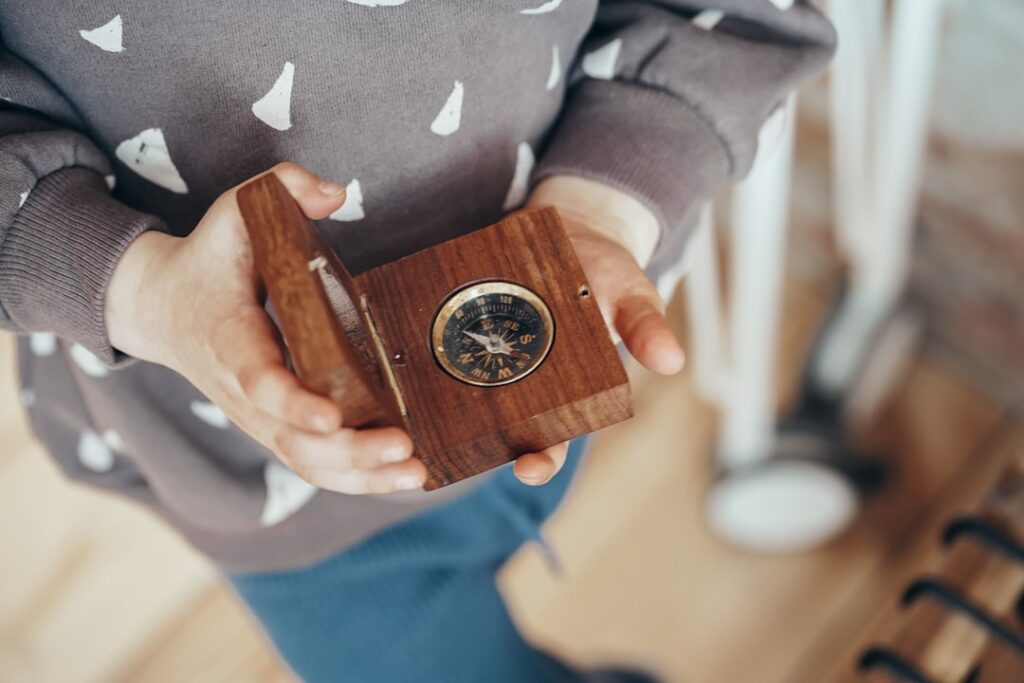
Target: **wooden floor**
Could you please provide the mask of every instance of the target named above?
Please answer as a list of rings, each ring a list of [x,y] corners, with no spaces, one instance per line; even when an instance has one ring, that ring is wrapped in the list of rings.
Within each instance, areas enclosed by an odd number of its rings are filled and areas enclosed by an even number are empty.
[[[868,439],[891,454],[894,482],[871,500],[856,527],[824,549],[797,556],[764,558],[728,549],[707,534],[700,510],[709,477],[715,415],[696,397],[689,374],[665,380],[631,368],[639,412],[635,419],[605,433],[549,531],[568,573],[553,578],[536,549],[526,546],[505,568],[499,580],[516,618],[529,638],[582,664],[629,660],[657,670],[667,681],[780,683],[825,681],[853,657],[858,634],[907,578],[914,562],[932,542],[941,517],[982,489],[1005,457],[1024,451],[1024,427],[1008,418],[1005,410],[936,357],[926,352],[916,362]],[[0,665],[0,681],[60,682],[283,681],[290,679],[211,569],[168,530],[134,505],[66,484],[28,436],[20,414],[11,369],[12,339],[0,336]],[[782,401],[790,392],[806,344],[824,306],[808,289],[790,285],[781,347]]]

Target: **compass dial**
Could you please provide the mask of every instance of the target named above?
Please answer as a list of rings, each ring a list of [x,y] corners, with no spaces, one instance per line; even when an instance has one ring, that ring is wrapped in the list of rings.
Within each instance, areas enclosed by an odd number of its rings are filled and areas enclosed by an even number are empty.
[[[432,345],[435,357],[443,369],[455,378],[467,383],[482,386],[502,385],[520,380],[538,367],[546,358],[554,339],[554,323],[548,306],[534,292],[513,283],[495,281],[475,284],[458,291],[444,303],[433,322]]]

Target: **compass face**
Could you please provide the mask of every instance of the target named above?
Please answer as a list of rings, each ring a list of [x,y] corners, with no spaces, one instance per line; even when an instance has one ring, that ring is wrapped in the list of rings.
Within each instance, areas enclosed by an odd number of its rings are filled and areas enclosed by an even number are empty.
[[[432,343],[434,355],[443,369],[458,380],[480,386],[502,385],[520,380],[542,364],[552,345],[554,334],[554,323],[549,309],[540,297],[524,287],[508,282],[495,281],[475,284],[458,291],[445,302],[433,322]]]

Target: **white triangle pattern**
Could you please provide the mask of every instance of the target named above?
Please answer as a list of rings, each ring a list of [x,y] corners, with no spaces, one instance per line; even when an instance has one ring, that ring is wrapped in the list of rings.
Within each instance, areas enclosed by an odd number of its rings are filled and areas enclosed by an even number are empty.
[[[559,49],[556,44],[552,49],[552,58],[551,67],[546,85],[546,90],[553,90],[558,84],[561,78],[562,71],[560,57]]]
[[[304,480],[276,460],[267,461],[264,471],[264,476],[266,487],[266,498],[259,522],[266,527],[272,526],[288,518],[307,503],[316,493],[319,489]]]
[[[109,368],[96,356],[84,347],[76,343],[70,347],[70,354],[72,358],[82,371],[88,375],[95,378],[101,378],[106,377],[109,373]]]
[[[82,465],[91,471],[98,473],[104,473],[110,471],[114,464],[114,455],[110,448],[101,437],[91,430],[86,430],[80,435],[77,447],[77,456]]]
[[[123,42],[123,27],[121,15],[117,15],[104,25],[94,29],[79,31],[80,36],[87,41],[105,51],[115,53],[124,51]]]
[[[213,403],[203,401],[193,400],[190,404],[190,409],[193,414],[208,425],[222,429],[227,429],[230,425],[230,420],[223,410]]]
[[[581,64],[582,69],[586,75],[594,79],[609,80],[614,79],[617,60],[621,50],[623,42],[621,38],[616,39],[597,49],[585,55]]]
[[[171,158],[165,138],[160,128],[150,128],[127,140],[120,143],[115,150],[115,155],[129,168],[142,177],[165,189],[178,194],[188,194],[188,188]]]
[[[533,15],[547,13],[551,12],[558,8],[562,4],[562,0],[550,0],[534,8],[522,9],[519,14],[529,15]]]
[[[337,210],[329,215],[330,219],[341,222],[348,222],[357,221],[365,218],[363,206],[363,195],[359,179],[354,179],[346,185],[346,196],[345,203]]]
[[[46,357],[51,355],[55,352],[57,345],[57,340],[54,334],[46,332],[31,333],[29,340],[30,348],[33,354],[39,357]]]
[[[291,98],[294,76],[294,64],[286,61],[281,73],[270,90],[259,100],[252,105],[252,112],[259,119],[276,130],[283,131],[290,129],[292,125],[291,118]]]
[[[531,146],[526,142],[522,142],[517,146],[516,163],[513,175],[503,206],[504,211],[510,211],[519,207],[525,201],[529,187],[529,181],[535,162],[535,157]]]
[[[693,25],[704,30],[709,31],[713,30],[718,23],[723,19],[725,15],[724,11],[716,9],[706,9],[697,14],[691,21]]]
[[[406,3],[409,0],[348,0],[350,3],[368,7],[391,6],[398,6]]]
[[[461,115],[463,103],[464,87],[461,81],[456,80],[449,96],[444,105],[433,121],[430,128],[433,133],[440,136],[449,136],[458,130],[461,124]]]

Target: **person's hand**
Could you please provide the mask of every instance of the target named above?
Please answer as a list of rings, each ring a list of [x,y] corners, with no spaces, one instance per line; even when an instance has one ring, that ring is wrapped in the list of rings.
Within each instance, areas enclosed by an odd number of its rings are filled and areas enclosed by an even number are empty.
[[[532,192],[527,202],[527,207],[554,206],[558,211],[587,278],[589,285],[612,335],[621,339],[629,352],[642,366],[658,374],[671,375],[680,371],[684,363],[684,352],[664,316],[664,303],[641,267],[650,257],[658,237],[659,226],[653,214],[636,199],[620,191],[597,182],[577,177],[557,176],[545,179]],[[567,445],[563,444],[538,453],[521,456],[514,465],[517,476],[526,483],[541,484],[551,479],[565,463]]]
[[[341,427],[343,416],[331,401],[305,389],[287,368],[276,328],[262,306],[260,288],[248,240],[235,197],[236,188],[220,195],[190,236],[181,239],[156,232],[144,233],[130,245],[114,272],[107,294],[106,316],[109,338],[115,347],[132,356],[169,367],[185,377],[227,414],[234,423],[273,453],[303,479],[321,488],[352,494],[379,493],[422,488],[426,473],[423,463],[412,457],[412,444],[407,434],[397,427],[358,430]],[[321,219],[339,208],[345,200],[344,187],[323,181],[295,164],[280,164],[272,169],[310,219]]]

